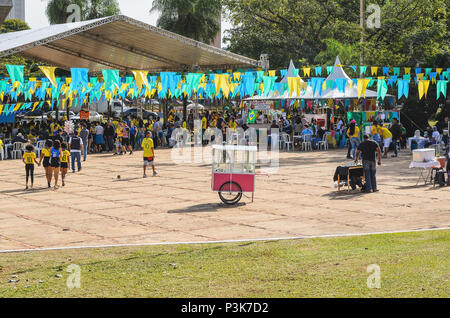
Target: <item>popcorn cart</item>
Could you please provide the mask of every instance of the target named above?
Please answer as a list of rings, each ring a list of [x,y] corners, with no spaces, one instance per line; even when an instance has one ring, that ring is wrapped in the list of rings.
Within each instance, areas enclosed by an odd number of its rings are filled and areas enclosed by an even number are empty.
[[[241,200],[243,193],[252,193],[252,203],[253,201],[255,186],[255,173],[257,146],[213,145],[212,184],[212,190],[218,193],[220,198],[225,204],[230,205],[236,204]]]

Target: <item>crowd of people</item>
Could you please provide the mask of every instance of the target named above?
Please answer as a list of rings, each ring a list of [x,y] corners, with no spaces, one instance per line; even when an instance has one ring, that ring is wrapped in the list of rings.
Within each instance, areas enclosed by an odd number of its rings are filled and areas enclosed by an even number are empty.
[[[153,173],[157,175],[153,165],[155,148],[166,146],[173,147],[175,142],[171,135],[176,128],[182,128],[193,133],[195,120],[200,120],[203,136],[208,128],[218,128],[226,142],[227,130],[248,129],[247,120],[243,118],[238,109],[221,112],[207,110],[199,114],[191,111],[184,121],[174,111],[170,111],[167,123],[163,123],[159,117],[147,120],[136,118],[114,119],[102,122],[76,121],[72,127],[65,127],[66,123],[49,118],[48,122],[35,122],[11,124],[0,124],[0,150],[6,147],[7,156],[11,159],[12,145],[17,142],[25,144],[23,158],[26,168],[27,189],[29,178],[33,187],[34,164],[44,165],[49,188],[53,179],[57,188],[59,173],[64,187],[67,171],[70,167],[74,173],[81,170],[81,160],[86,161],[88,154],[107,152],[116,155],[133,154],[133,150],[144,150],[144,177],[146,177],[146,167],[152,163]],[[347,159],[359,160],[366,147],[361,147],[361,129],[354,120],[347,122],[339,117],[327,127],[319,125],[315,119],[307,121],[303,113],[295,112],[270,116],[259,111],[254,121],[258,124],[265,124],[269,127],[289,135],[295,141],[295,136],[299,136],[298,140],[304,140],[309,137],[313,148],[317,149],[318,144],[331,129],[336,132],[336,143],[338,147],[343,146],[343,139],[347,139]],[[397,157],[400,149],[406,148],[407,142],[406,130],[395,117],[389,126],[380,121],[374,121],[366,137],[375,142],[383,154],[383,158],[387,158],[389,152],[393,151],[392,157]],[[438,125],[427,130],[424,135],[426,140],[425,147],[442,142],[448,147],[448,132]],[[32,158],[39,141],[46,144],[40,150],[41,158]],[[448,128],[448,117],[445,122],[439,125]],[[269,146],[271,143],[271,129],[268,130]],[[203,138],[203,145],[207,143]]]
[[[62,187],[66,185],[66,178],[69,168],[74,173],[82,171],[82,159],[86,162],[88,153],[112,152],[116,155],[132,154],[134,150],[143,150],[144,160],[143,167],[145,179],[147,177],[146,170],[148,166],[152,165],[153,176],[159,175],[154,166],[154,149],[158,143],[162,125],[158,118],[146,121],[127,118],[123,120],[112,120],[105,123],[79,121],[67,128],[63,122],[50,119],[47,123],[41,122],[19,123],[15,125],[9,124],[0,124],[0,152],[3,157],[5,149],[7,155],[10,159],[14,150],[12,146],[16,143],[24,144],[21,150],[22,161],[25,165],[26,177],[26,189],[33,188],[34,184],[34,171],[35,165],[44,167],[48,188],[52,188],[52,180],[54,189],[58,188],[60,175]],[[38,159],[35,151],[39,150],[40,156]],[[155,143],[151,136],[156,136]],[[4,140],[8,141],[6,145]]]

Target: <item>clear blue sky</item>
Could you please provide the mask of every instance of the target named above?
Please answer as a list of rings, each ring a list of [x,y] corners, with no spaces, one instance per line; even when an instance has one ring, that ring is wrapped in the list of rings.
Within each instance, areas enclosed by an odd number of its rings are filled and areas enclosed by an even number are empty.
[[[156,25],[156,21],[158,17],[158,13],[149,14],[149,11],[151,7],[152,0],[118,0],[122,14],[147,23],[152,25]],[[25,16],[26,21],[31,28],[38,28],[50,25],[49,24],[45,11],[48,0],[25,0],[26,11]],[[227,21],[223,21],[222,26],[222,32],[231,27],[230,23]]]

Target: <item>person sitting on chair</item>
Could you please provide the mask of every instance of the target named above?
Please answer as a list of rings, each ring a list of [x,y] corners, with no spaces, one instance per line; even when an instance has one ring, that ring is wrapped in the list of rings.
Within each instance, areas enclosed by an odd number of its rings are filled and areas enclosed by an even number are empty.
[[[311,129],[309,129],[309,125],[305,125],[304,128],[301,133],[302,136],[308,135],[312,135],[313,133]]]

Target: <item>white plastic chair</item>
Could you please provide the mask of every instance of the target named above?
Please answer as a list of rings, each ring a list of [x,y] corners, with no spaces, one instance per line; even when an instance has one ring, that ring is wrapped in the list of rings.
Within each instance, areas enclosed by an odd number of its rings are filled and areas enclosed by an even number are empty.
[[[302,151],[312,151],[312,134],[305,134],[304,137],[304,141],[302,143]]]
[[[331,134],[328,132],[326,132],[323,137],[323,140],[318,142],[318,146],[319,150],[328,150],[328,136]]]
[[[291,139],[289,134],[284,133],[280,136],[282,137],[280,141],[283,142],[285,148],[286,146],[288,151],[290,150],[290,145],[292,145],[292,150],[293,148],[293,141]]]
[[[19,142],[15,142],[13,145],[12,158],[15,159],[20,159],[22,156],[22,151],[23,143]]]
[[[36,154],[38,158],[40,157],[42,149],[44,148],[45,144],[46,141],[40,141],[36,143],[38,144],[37,145],[35,149]]]

